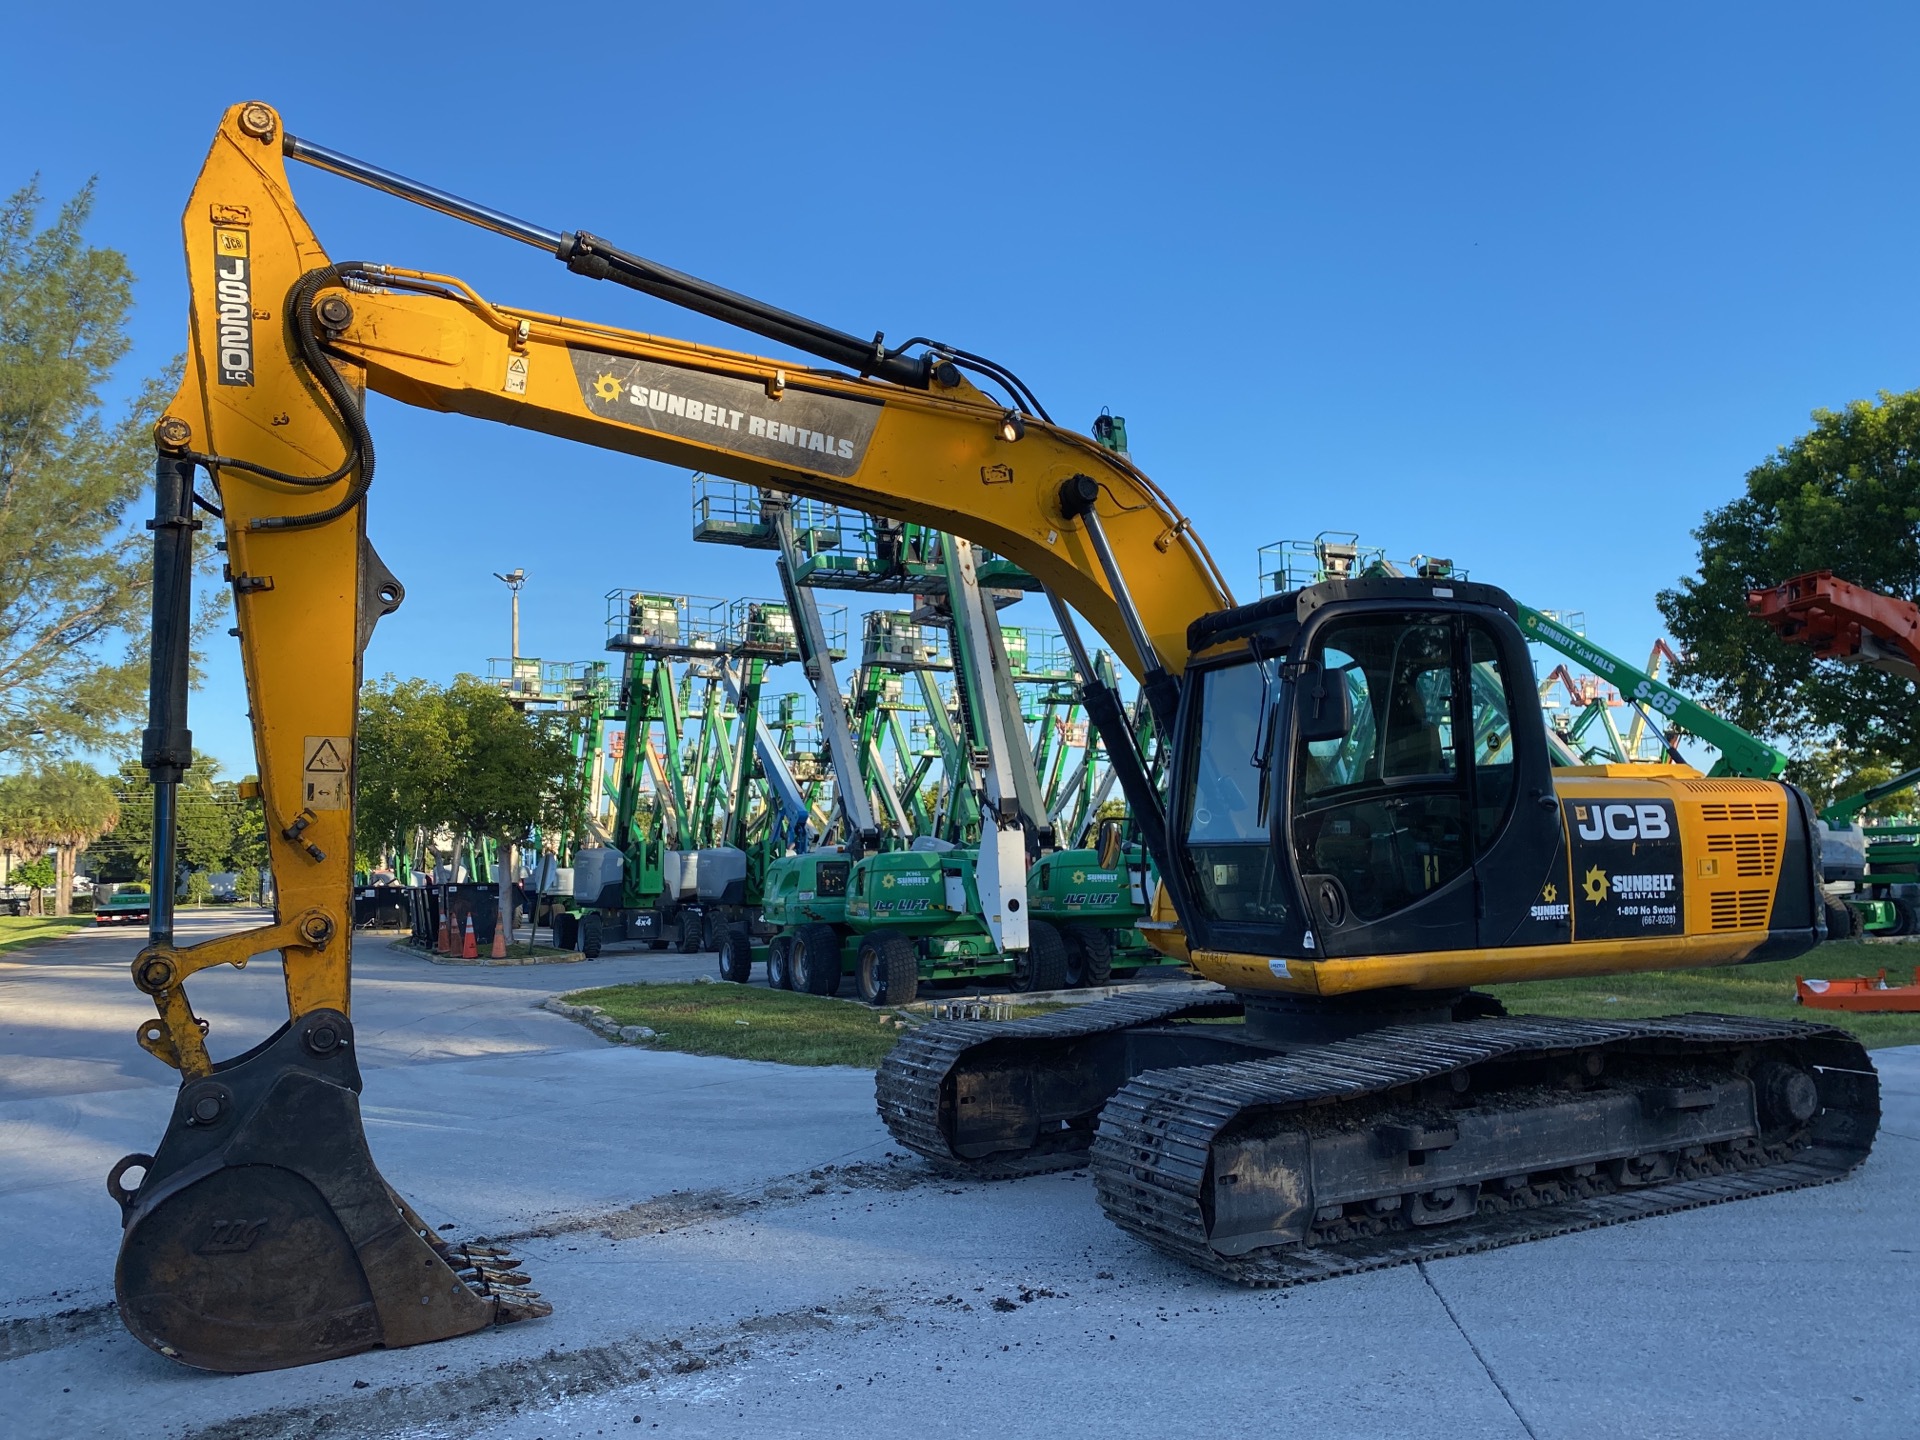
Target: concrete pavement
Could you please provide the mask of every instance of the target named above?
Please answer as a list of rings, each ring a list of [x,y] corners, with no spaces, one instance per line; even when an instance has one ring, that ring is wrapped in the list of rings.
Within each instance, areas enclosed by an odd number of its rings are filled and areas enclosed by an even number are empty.
[[[154,1356],[121,1331],[109,1307],[118,1222],[102,1178],[119,1154],[152,1146],[171,1102],[172,1075],[133,1043],[148,1008],[126,976],[137,934],[105,931],[0,958],[0,1379],[6,1435],[246,1437],[680,1434],[723,1437],[903,1433],[1515,1436],[1908,1436],[1920,1428],[1920,1291],[1912,1195],[1920,1188],[1920,1050],[1878,1052],[1888,1117],[1875,1156],[1847,1183],[1275,1294],[1233,1290],[1160,1259],[1105,1222],[1083,1174],[988,1186],[947,1181],[890,1152],[865,1071],[780,1067],[618,1047],[536,1006],[550,993],[659,974],[694,957],[636,956],[557,966],[445,967],[364,945],[354,977],[369,1140],[388,1178],[429,1217],[466,1235],[511,1235],[555,1316],[457,1341],[253,1377],[203,1377]],[[274,1029],[283,1008],[273,961],[192,982],[217,1054],[231,1053]]]

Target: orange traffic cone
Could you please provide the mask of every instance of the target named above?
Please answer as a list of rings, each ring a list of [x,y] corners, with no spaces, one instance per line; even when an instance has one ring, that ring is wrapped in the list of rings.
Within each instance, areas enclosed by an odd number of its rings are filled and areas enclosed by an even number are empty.
[[[498,960],[507,958],[506,929],[505,922],[497,922],[494,930],[491,951],[491,958]]]
[[[466,919],[461,958],[470,960],[478,958],[478,954],[474,924],[470,914]]]
[[[435,948],[436,953],[445,954],[451,953],[451,944],[449,926],[449,917],[444,910],[440,916],[436,943]]]

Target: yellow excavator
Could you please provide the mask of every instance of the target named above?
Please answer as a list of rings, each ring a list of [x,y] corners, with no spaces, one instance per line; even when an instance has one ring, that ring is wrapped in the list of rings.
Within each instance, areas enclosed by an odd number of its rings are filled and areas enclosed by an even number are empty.
[[[1237,605],[1188,519],[1125,457],[1054,422],[1017,375],[980,355],[918,337],[898,346],[829,328],[631,254],[587,232],[541,228],[290,135],[270,105],[247,102],[225,114],[183,217],[192,299],[187,377],[157,424],[152,699],[142,758],[155,780],[154,905],[132,978],[157,1006],[138,1043],[181,1073],[176,1105],[155,1152],[122,1159],[107,1181],[126,1222],[115,1282],[124,1323],[158,1352],[211,1371],[262,1370],[447,1337],[550,1312],[511,1255],[446,1241],[382,1180],[363,1133],[349,991],[353,781],[360,660],[373,628],[404,596],[365,536],[375,449],[362,413],[366,391],[949,530],[991,547],[1045,583],[1160,881],[1148,934],[1219,987],[1124,996],[1024,1021],[933,1023],[905,1037],[877,1075],[878,1107],[896,1137],[944,1168],[991,1177],[1091,1164],[1106,1212],[1147,1244],[1250,1285],[1292,1283],[1836,1179],[1866,1157],[1878,1123],[1878,1078],[1859,1044],[1828,1026],[1708,1016],[1618,1022],[1507,1018],[1477,983],[1743,963],[1799,953],[1824,937],[1812,812],[1791,785],[1703,777],[1681,766],[1556,767],[1513,602],[1496,587],[1445,578],[1343,578]],[[186,710],[193,549],[202,513],[221,521],[278,892],[274,924],[190,946],[173,943],[174,794],[192,753]],[[634,288],[826,362],[799,365],[493,304],[452,276],[328,257],[292,199],[290,158],[546,250],[577,274]],[[215,1061],[184,987],[197,972],[277,949],[283,957],[288,1023],[250,1051]],[[1131,667],[1168,743],[1164,775],[1135,750],[1121,698],[1086,660],[1077,615]],[[1001,832],[981,848],[983,870],[1025,863],[1009,797],[989,797]],[[1005,885],[993,920],[1021,943],[1020,886]]]

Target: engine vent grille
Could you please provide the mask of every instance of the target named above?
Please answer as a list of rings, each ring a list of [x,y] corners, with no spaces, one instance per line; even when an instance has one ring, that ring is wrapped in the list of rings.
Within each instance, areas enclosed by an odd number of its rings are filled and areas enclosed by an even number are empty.
[[[1760,832],[1709,835],[1706,849],[1713,854],[1731,854],[1734,859],[1734,875],[1744,878],[1771,878],[1776,876],[1782,838],[1776,833]]]
[[[1727,801],[1723,802],[1703,802],[1700,806],[1701,819],[1709,823],[1759,823],[1780,821],[1783,806],[1777,801]]]
[[[1710,928],[1715,931],[1759,929],[1765,927],[1770,913],[1772,894],[1771,889],[1751,889],[1716,893],[1710,896]]]
[[[1778,797],[1780,791],[1779,786],[1771,782],[1738,778],[1701,778],[1679,782],[1692,794],[1743,794]]]

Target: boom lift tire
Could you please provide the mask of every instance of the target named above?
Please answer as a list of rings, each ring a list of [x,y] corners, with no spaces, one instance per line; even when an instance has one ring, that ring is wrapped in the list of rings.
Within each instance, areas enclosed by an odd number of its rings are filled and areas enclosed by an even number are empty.
[[[688,910],[684,910],[678,915],[676,953],[691,955],[701,953],[703,942],[701,917],[698,913]]]
[[[829,997],[837,995],[841,978],[841,939],[830,925],[810,924],[799,927],[794,936],[790,957],[791,988],[810,994]]]
[[[1859,920],[1852,907],[1841,900],[1829,896],[1824,899],[1829,942],[1857,939]]]
[[[872,1006],[898,1006],[912,1003],[917,996],[919,973],[918,955],[912,940],[896,932],[864,936],[859,948],[857,963],[857,980],[860,999]]]
[[[580,927],[580,951],[589,960],[599,957],[602,949],[604,932],[603,920],[598,912],[590,911],[582,916]]]
[[[719,976],[723,980],[744,985],[750,979],[753,959],[751,938],[744,927],[733,927],[728,929],[717,948]]]
[[[791,964],[792,936],[781,934],[774,937],[769,945],[767,967],[767,983],[769,988],[784,990],[793,990]]]
[[[1111,938],[1107,931],[1088,926],[1075,925],[1064,928],[1063,937],[1066,949],[1065,986],[1074,989],[1105,986],[1111,981],[1113,951]]]
[[[1065,942],[1059,930],[1047,921],[1032,921],[1029,926],[1029,949],[1015,954],[1011,988],[1022,993],[1057,990],[1066,987],[1068,962]]]
[[[1908,936],[1920,934],[1920,902],[1912,899],[1901,898],[1894,901],[1895,909],[1902,919],[1897,933]]]

